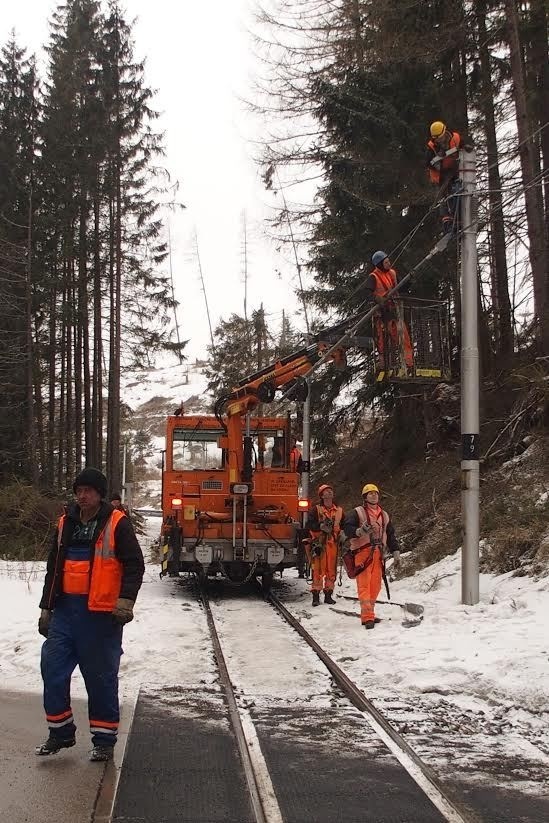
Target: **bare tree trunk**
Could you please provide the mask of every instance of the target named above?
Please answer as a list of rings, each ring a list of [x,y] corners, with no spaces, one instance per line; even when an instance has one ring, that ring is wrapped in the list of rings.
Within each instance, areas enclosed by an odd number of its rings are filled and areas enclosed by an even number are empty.
[[[103,379],[102,359],[103,353],[101,308],[102,304],[101,285],[101,248],[100,225],[100,204],[99,193],[96,193],[94,200],[94,221],[93,252],[94,256],[93,285],[93,324],[94,328],[93,387],[91,423],[92,434],[91,443],[90,464],[102,469],[103,457],[103,387],[102,383]]]
[[[50,487],[53,488],[55,481],[56,474],[55,469],[55,439],[56,401],[56,349],[57,303],[58,296],[56,286],[52,284],[50,293],[49,312],[49,340],[48,377],[48,399],[47,452],[47,481]],[[56,280],[56,273],[53,274]]]
[[[65,284],[63,287],[60,318],[60,337],[61,341],[60,350],[59,400],[58,446],[57,473],[57,485],[58,489],[62,489],[66,487],[65,479],[66,453],[66,432],[67,428],[66,405],[66,377],[67,373],[66,346],[66,318],[67,292]]]
[[[35,319],[34,328],[34,350],[35,354],[34,363],[34,392],[35,414],[37,441],[37,448],[39,457],[40,473],[40,480],[43,482],[46,475],[47,459],[44,426],[44,417],[43,398],[42,393],[43,389],[41,367],[40,369],[41,355],[39,345],[39,335],[37,325]]]
[[[120,357],[121,284],[122,264],[121,233],[121,192],[119,168],[117,161],[114,166],[115,195],[110,204],[110,337],[109,370],[108,421],[107,446],[107,475],[111,489],[119,487],[121,481],[120,472]]]
[[[96,465],[91,462],[92,443],[91,420],[91,386],[90,363],[90,340],[88,301],[87,254],[87,226],[88,204],[86,198],[82,198],[80,209],[79,238],[79,269],[78,273],[79,293],[79,328],[81,340],[82,371],[83,377],[83,399],[84,435],[84,461],[86,465]],[[80,187],[84,185],[83,180]]]
[[[66,430],[65,434],[66,468],[65,478],[66,486],[70,487],[75,475],[74,422],[74,390],[73,336],[74,300],[74,285],[72,248],[71,248],[66,266],[66,281],[67,285],[66,292],[67,298],[66,302],[65,321],[66,353]]]
[[[549,308],[547,298],[547,267],[548,253],[545,236],[541,182],[534,183],[536,163],[532,124],[528,114],[525,73],[521,55],[521,47],[519,35],[519,20],[516,0],[504,0],[507,20],[507,34],[510,51],[510,59],[513,81],[513,90],[517,119],[517,127],[522,175],[525,190],[524,194],[529,241],[529,255],[532,271],[534,298],[534,308],[537,324],[538,339],[544,353],[549,353]]]
[[[32,187],[31,183],[28,202],[27,256],[26,291],[26,376],[27,434],[27,452],[26,459],[28,476],[34,484],[38,486],[39,476],[38,456],[36,451],[34,396],[34,357],[33,334],[33,314],[32,261],[32,222],[33,216]]]
[[[494,98],[490,56],[486,26],[486,0],[477,0],[476,13],[479,36],[479,51],[482,89],[481,108],[483,115],[486,140],[488,169],[491,243],[493,254],[493,268],[491,265],[491,275],[494,286],[494,300],[496,342],[498,355],[504,366],[508,366],[513,352],[513,338],[511,318],[511,307],[509,295],[504,222],[502,204],[501,183],[495,121]]]
[[[545,237],[547,260],[546,282],[545,289],[545,316],[549,314],[549,25],[549,8],[546,0],[531,0],[530,5],[532,40],[532,62],[536,80],[535,97],[535,110],[539,132],[537,136],[541,153],[540,161],[545,175],[543,186]]]
[[[83,440],[82,401],[82,326],[80,316],[80,305],[77,296],[77,288],[75,283],[74,293],[75,301],[74,305],[75,307],[73,331],[74,363],[74,430],[75,434],[74,441],[75,469],[77,473],[82,469],[82,444]]]

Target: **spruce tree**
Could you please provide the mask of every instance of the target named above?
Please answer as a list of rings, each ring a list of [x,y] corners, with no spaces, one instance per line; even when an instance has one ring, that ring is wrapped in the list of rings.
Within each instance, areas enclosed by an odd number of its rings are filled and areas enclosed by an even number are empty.
[[[35,365],[35,332],[33,290],[33,226],[35,202],[33,198],[35,141],[37,112],[35,62],[27,56],[13,35],[0,53],[0,384],[2,396],[0,407],[0,480],[14,474],[37,482],[38,468],[34,393],[37,376]]]

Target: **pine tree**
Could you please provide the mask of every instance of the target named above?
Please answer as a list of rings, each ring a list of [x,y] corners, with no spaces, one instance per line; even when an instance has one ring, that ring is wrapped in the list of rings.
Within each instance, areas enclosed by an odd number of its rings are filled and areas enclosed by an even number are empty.
[[[2,396],[0,407],[0,479],[13,474],[37,481],[38,471],[35,407],[35,384],[38,378],[35,363],[35,329],[33,313],[33,239],[32,230],[35,204],[33,200],[35,140],[37,113],[35,62],[26,57],[25,50],[20,48],[13,35],[0,54],[0,384]]]
[[[131,28],[122,15],[119,4],[113,0],[109,5],[109,13],[104,27],[102,68],[105,105],[110,125],[107,131],[107,155],[105,189],[108,200],[109,225],[108,230],[109,312],[110,317],[107,446],[107,473],[113,486],[120,485],[120,374],[124,351],[129,366],[150,363],[157,351],[165,349],[181,354],[186,342],[177,345],[171,339],[168,310],[174,306],[168,275],[160,273],[160,268],[167,259],[168,249],[159,212],[158,197],[166,187],[167,173],[158,172],[157,161],[164,153],[161,135],[153,131],[152,124],[158,115],[150,106],[153,92],[144,82],[144,64],[134,60]]]

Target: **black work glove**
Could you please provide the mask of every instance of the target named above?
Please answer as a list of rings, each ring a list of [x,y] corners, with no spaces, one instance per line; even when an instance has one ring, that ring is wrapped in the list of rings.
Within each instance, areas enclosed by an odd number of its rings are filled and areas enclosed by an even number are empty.
[[[316,539],[311,542],[310,546],[311,556],[314,557],[319,557],[322,553],[323,546],[320,540]]]
[[[112,613],[113,617],[116,621],[118,623],[122,625],[132,621],[134,617],[133,610],[134,601],[126,598],[118,598],[118,599]]]
[[[41,612],[38,623],[38,633],[47,638],[48,634],[52,611],[45,609],[41,609]]]

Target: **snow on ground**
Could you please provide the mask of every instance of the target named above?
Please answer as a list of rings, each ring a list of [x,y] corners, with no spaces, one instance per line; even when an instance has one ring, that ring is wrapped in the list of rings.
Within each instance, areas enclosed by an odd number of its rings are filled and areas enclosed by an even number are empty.
[[[402,611],[394,606],[379,606],[377,612],[383,621],[372,631],[364,631],[357,617],[343,615],[325,605],[312,609],[308,587],[292,570],[274,584],[281,598],[346,672],[428,758],[451,765],[459,755],[462,768],[476,775],[480,761],[501,765],[502,782],[512,768],[524,791],[536,792],[547,778],[549,763],[549,633],[546,626],[549,609],[549,579],[536,580],[526,577],[480,575],[481,602],[475,606],[461,606],[460,557],[459,553],[390,586],[394,601],[421,603],[426,608],[423,622],[413,629],[402,626]],[[240,593],[213,594],[214,611],[232,678],[243,700],[265,705],[284,699],[287,703],[325,710],[333,697],[329,679],[314,656],[267,604]],[[205,617],[188,582],[158,579],[159,566],[148,563],[133,622],[125,628],[121,678],[122,698],[133,699],[140,686],[197,687],[211,690],[217,678]],[[41,691],[39,660],[42,638],[37,634],[38,605],[44,574],[44,564],[1,561],[0,568],[0,688]],[[357,594],[353,581],[344,580],[335,609],[358,613],[358,604],[340,596]],[[148,558],[148,541],[157,535],[159,518],[149,518],[149,538],[142,541]],[[73,694],[82,695],[85,691],[79,674],[75,672]]]
[[[120,673],[121,697],[130,699],[135,696],[140,685],[145,684],[153,686],[158,684],[183,685],[211,684],[215,678],[215,668],[209,645],[207,626],[201,608],[192,599],[182,600],[169,582],[159,580],[159,566],[148,563],[142,588],[135,609],[135,619],[124,628],[123,651]],[[0,561],[0,624],[3,629],[0,639],[0,688],[11,690],[40,691],[42,687],[39,664],[43,639],[38,633],[39,604],[45,573],[45,562],[24,563],[13,561]],[[149,536],[139,540],[147,558],[149,541],[157,536],[160,518],[148,518]],[[77,669],[73,678],[73,697],[85,694],[83,681]]]
[[[313,651],[304,645],[296,632],[289,631],[276,612],[255,596],[244,599],[240,593],[225,590],[222,596],[211,606],[232,682],[240,693],[252,698],[255,702],[272,706],[278,699],[286,703],[312,701],[316,706],[327,705],[333,696],[330,675]]]
[[[358,619],[342,615],[325,606],[312,610],[306,586],[288,573],[281,594],[286,603],[336,659],[344,660],[344,669],[352,678],[367,685],[373,678],[388,684],[392,695],[426,694],[451,695],[474,706],[475,700],[492,701],[532,713],[547,712],[549,704],[549,633],[546,626],[549,609],[549,579],[482,574],[480,579],[481,601],[476,607],[460,604],[460,557],[458,553],[390,586],[393,599],[399,602],[410,601],[425,605],[424,621],[416,628],[402,628],[402,610],[393,606],[377,606],[377,614],[383,619],[373,632],[365,632]],[[147,564],[145,579],[136,608],[136,620],[125,629],[123,679],[133,684],[153,678],[155,683],[165,678],[173,682],[201,676],[202,658],[210,655],[204,645],[207,634],[203,614],[190,594],[185,596],[166,580],[160,582],[156,565]],[[38,662],[41,639],[36,631],[38,604],[45,571],[44,563],[0,562],[0,686],[7,687],[40,688]],[[233,633],[245,634],[254,625],[253,610],[259,606],[241,598],[224,607],[235,612]],[[275,653],[261,660],[262,678],[282,665]],[[353,581],[346,579],[335,594],[357,595]],[[337,608],[358,612],[358,604],[338,598]],[[150,540],[157,536],[158,518],[149,518]],[[254,641],[260,654],[261,638],[256,635]],[[213,672],[209,662],[204,671]]]
[[[549,704],[549,633],[547,629],[547,615],[549,611],[549,579],[537,580],[527,577],[513,577],[511,573],[498,576],[484,574],[480,576],[480,603],[474,607],[461,605],[461,558],[458,552],[408,578],[390,584],[392,599],[398,602],[415,602],[425,606],[424,621],[414,629],[401,627],[403,612],[395,606],[378,606],[375,612],[383,619],[374,631],[366,632],[357,618],[343,616],[328,608],[309,609],[309,594],[302,598],[303,607],[292,609],[335,658],[350,655],[344,667],[348,674],[358,681],[373,677],[389,684],[391,693],[456,695],[465,700],[494,700],[536,713],[547,711]],[[356,585],[348,578],[335,593],[356,596]],[[338,598],[337,609],[359,612],[358,603]]]

